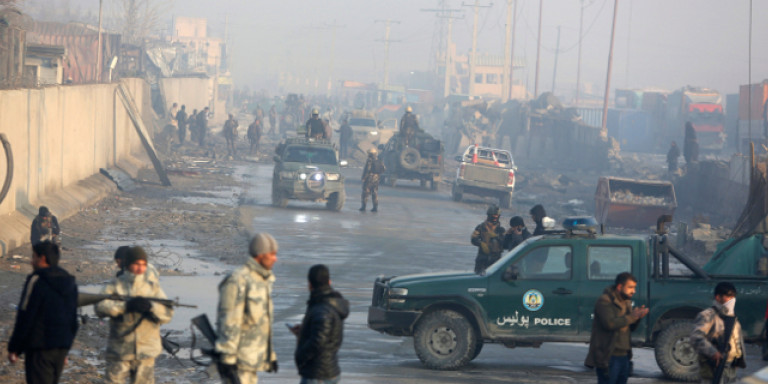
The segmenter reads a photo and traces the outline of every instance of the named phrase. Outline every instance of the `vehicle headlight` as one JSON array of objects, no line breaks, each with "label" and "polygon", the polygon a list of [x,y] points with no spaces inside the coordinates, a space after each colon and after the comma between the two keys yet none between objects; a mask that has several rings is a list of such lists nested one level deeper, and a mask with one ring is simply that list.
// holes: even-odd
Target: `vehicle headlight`
[{"label": "vehicle headlight", "polygon": [[302,180],[306,180],[307,176],[307,174],[305,173],[300,173],[299,175],[299,179]]},{"label": "vehicle headlight", "polygon": [[338,173],[327,173],[326,176],[327,180],[330,181],[338,181],[340,177],[340,174]]},{"label": "vehicle headlight", "polygon": [[378,132],[376,131],[371,131],[370,134],[373,135],[378,135]]},{"label": "vehicle headlight", "polygon": [[280,171],[279,174],[280,178],[285,179],[291,179],[295,177],[293,172],[289,171]]},{"label": "vehicle headlight", "polygon": [[389,291],[389,297],[390,297],[388,300],[389,304],[400,304],[405,303],[405,298],[391,298],[393,296],[407,296],[408,292],[408,288],[390,288]]}]

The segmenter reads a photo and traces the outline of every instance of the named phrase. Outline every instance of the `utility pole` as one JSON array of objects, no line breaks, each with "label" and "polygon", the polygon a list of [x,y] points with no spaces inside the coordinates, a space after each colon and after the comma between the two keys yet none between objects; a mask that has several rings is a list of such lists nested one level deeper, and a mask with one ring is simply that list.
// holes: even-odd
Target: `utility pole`
[{"label": "utility pole", "polygon": [[504,53],[504,61],[502,89],[502,93],[501,98],[502,102],[506,102],[509,98],[511,93],[511,88],[510,77],[512,66],[511,48],[513,15],[513,6],[514,0],[507,0],[507,9],[505,30]]},{"label": "utility pole", "polygon": [[97,82],[101,82],[103,69],[102,68],[102,44],[103,46],[102,37],[102,20],[103,0],[99,0],[99,10],[98,31],[97,64],[97,79],[96,77]]},{"label": "utility pole", "polygon": [[517,11],[517,0],[513,0],[513,17],[512,34],[510,46],[510,59],[511,63],[509,69],[509,88],[510,92],[509,99],[513,98],[514,92],[514,58],[516,35]]},{"label": "utility pole", "polygon": [[551,92],[554,93],[555,89],[556,81],[557,68],[558,64],[558,60],[560,48],[560,44],[561,26],[558,26],[557,29],[558,30],[557,37],[557,46],[555,54],[554,67]]},{"label": "utility pole", "polygon": [[474,8],[473,30],[472,39],[471,57],[469,59],[469,95],[474,97],[474,91],[476,63],[477,43],[478,24],[479,12],[480,7],[487,8],[492,6],[493,4],[483,6],[479,5],[479,0],[475,0],[474,5],[469,5],[462,3],[462,6],[470,6]]},{"label": "utility pole", "polygon": [[447,97],[451,92],[450,88],[453,63],[453,59],[451,50],[452,44],[452,34],[453,20],[464,18],[462,17],[453,16],[452,13],[457,13],[462,11],[459,9],[451,9],[443,8],[441,9],[421,9],[422,12],[437,12],[437,17],[440,18],[447,19],[447,36],[443,54],[445,73],[444,72],[443,97]]},{"label": "utility pole", "polygon": [[616,22],[617,16],[618,0],[614,0],[614,11],[612,25],[607,71],[604,97],[602,121],[600,134],[602,138],[607,138],[607,123],[608,105],[610,94],[610,84],[612,67],[613,51],[614,46]]},{"label": "utility pole", "polygon": [[387,19],[385,20],[376,20],[377,23],[381,22],[385,22],[385,36],[384,40],[376,40],[379,41],[383,41],[385,44],[384,74],[384,79],[383,84],[384,88],[388,87],[389,81],[389,46],[391,42],[399,42],[399,40],[394,40],[394,41],[390,39],[390,28],[392,23],[399,24],[401,23],[395,20]]},{"label": "utility pole", "polygon": [[540,5],[539,10],[538,34],[537,41],[537,53],[535,75],[535,85],[534,98],[538,98],[539,84],[540,61],[541,43],[542,26],[543,4],[543,0],[539,0]]},{"label": "utility pole", "polygon": [[630,58],[631,48],[630,50],[631,44],[631,29],[633,4],[632,0],[628,0],[629,6],[629,11],[628,30],[626,48],[626,55],[625,78],[625,87],[629,89],[629,84],[630,62],[631,64]]},{"label": "utility pole", "polygon": [[578,107],[579,106],[580,92],[581,65],[582,53],[583,26],[584,4],[584,0],[581,0],[580,21],[579,27],[578,44],[578,51],[577,70],[576,85],[575,106]]}]

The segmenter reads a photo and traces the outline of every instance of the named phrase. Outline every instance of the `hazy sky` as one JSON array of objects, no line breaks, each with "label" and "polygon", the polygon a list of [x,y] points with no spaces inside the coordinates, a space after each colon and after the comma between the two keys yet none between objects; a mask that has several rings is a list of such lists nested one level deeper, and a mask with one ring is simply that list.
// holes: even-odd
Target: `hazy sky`
[{"label": "hazy sky", "polygon": [[[383,80],[384,44],[378,40],[384,37],[385,24],[375,21],[389,19],[399,21],[392,24],[390,54],[390,77],[393,82],[410,71],[428,71],[433,60],[430,55],[439,42],[436,32],[439,22],[434,13],[419,11],[426,8],[439,8],[438,0],[391,0],[387,1],[341,0],[312,1],[304,0],[284,0],[275,2],[236,0],[175,0],[171,15],[208,18],[212,34],[223,36],[225,19],[228,15],[228,32],[232,58],[233,74],[237,83],[259,88],[274,80],[279,69],[308,74],[318,73],[325,78],[330,67],[333,36],[332,25],[336,24],[335,78],[370,82]],[[612,87],[675,89],[685,85],[708,86],[727,94],[737,92],[738,86],[748,82],[748,38],[749,0],[619,0]],[[543,0],[544,4],[540,85],[541,90],[551,90],[558,26],[561,27],[561,50],[556,81],[558,94],[574,94],[579,34],[579,12],[582,2],[578,0]],[[596,94],[603,94],[613,6],[613,0],[584,0],[584,22],[582,82],[593,87]],[[529,67],[515,74],[533,89],[537,23],[539,0],[518,0],[516,57],[524,57]],[[503,51],[507,0],[496,0],[490,8],[481,8],[479,19],[479,52],[500,55]],[[757,82],[768,77],[768,29],[760,22],[768,19],[768,1],[754,1],[753,21],[752,81]],[[470,51],[473,9],[462,5],[460,0],[445,1],[450,8],[463,10],[464,18],[454,22],[453,38],[460,53]],[[98,0],[60,0],[87,7]],[[490,0],[483,0],[480,5],[490,5]]]}]

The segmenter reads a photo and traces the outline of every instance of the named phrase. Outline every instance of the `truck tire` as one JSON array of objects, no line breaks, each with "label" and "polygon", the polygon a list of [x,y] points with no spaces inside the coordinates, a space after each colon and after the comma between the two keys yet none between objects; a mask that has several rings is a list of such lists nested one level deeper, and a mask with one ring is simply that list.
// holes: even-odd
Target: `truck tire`
[{"label": "truck tire", "polygon": [[460,368],[470,362],[478,348],[477,346],[478,340],[477,333],[470,322],[462,315],[454,311],[448,310],[440,310],[426,314],[416,325],[414,335],[414,348],[419,359],[429,368],[441,370],[452,370]]},{"label": "truck tire", "polygon": [[462,187],[454,183],[452,189],[452,197],[453,201],[459,202],[461,201],[463,196],[463,192]]},{"label": "truck tire", "polygon": [[273,186],[272,191],[272,205],[276,207],[283,208],[287,207],[288,200],[283,193]]},{"label": "truck tire", "polygon": [[666,326],[660,333],[655,343],[654,350],[657,363],[665,375],[672,379],[682,381],[695,381],[699,380],[698,364],[698,354],[690,343],[689,337],[693,328],[693,320],[686,320],[677,321]]},{"label": "truck tire", "polygon": [[481,352],[483,348],[484,344],[483,340],[479,338],[474,352],[473,353],[471,360],[474,360]]},{"label": "truck tire", "polygon": [[508,192],[510,193],[504,193],[500,196],[499,200],[500,204],[499,204],[501,208],[512,208],[512,192]]},{"label": "truck tire", "polygon": [[421,161],[421,157],[419,152],[417,149],[410,147],[405,147],[400,153],[399,160],[399,164],[403,169],[410,170],[416,170],[419,166]]},{"label": "truck tire", "polygon": [[345,200],[345,194],[342,190],[341,192],[335,192],[330,195],[326,202],[326,208],[333,211],[337,212],[341,210],[344,204]]}]

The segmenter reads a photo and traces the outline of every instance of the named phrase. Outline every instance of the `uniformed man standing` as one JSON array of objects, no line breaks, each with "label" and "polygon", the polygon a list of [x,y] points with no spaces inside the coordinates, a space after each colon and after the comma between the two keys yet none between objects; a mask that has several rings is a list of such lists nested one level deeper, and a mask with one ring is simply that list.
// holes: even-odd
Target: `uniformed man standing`
[{"label": "uniformed man standing", "polygon": [[272,287],[275,279],[272,270],[277,258],[278,244],[272,236],[266,233],[259,233],[252,238],[246,263],[227,276],[218,287],[220,295],[217,313],[217,336],[215,350],[220,356],[217,367],[224,384],[241,384],[257,384],[257,371],[278,372],[277,360],[272,341],[273,306],[271,297]]},{"label": "uniformed man standing", "polygon": [[400,123],[400,134],[402,139],[405,146],[409,146],[412,140],[415,133],[419,128],[417,117],[412,112],[412,106],[407,106],[405,113],[402,117]]},{"label": "uniformed man standing", "polygon": [[475,273],[479,273],[484,272],[486,268],[496,262],[500,257],[503,250],[503,246],[505,234],[505,230],[500,224],[500,208],[494,204],[487,209],[487,219],[476,227],[471,236],[471,243],[478,247],[478,251],[475,262]]},{"label": "uniformed man standing", "polygon": [[250,147],[249,154],[253,154],[254,147],[258,155],[259,146],[263,131],[262,120],[258,116],[254,118],[254,120],[249,126],[247,132],[247,137],[250,143]]},{"label": "uniformed man standing", "polygon": [[140,384],[154,384],[154,371],[155,359],[162,351],[160,325],[168,323],[173,315],[173,309],[162,304],[149,301],[147,298],[167,299],[158,281],[147,276],[147,255],[141,247],[131,247],[124,256],[125,271],[102,289],[101,294],[114,294],[134,297],[128,301],[105,300],[95,305],[95,312],[100,317],[109,317],[110,329],[106,355],[107,363],[105,382],[112,384],[124,384],[127,378],[131,377],[131,383]]},{"label": "uniformed man standing", "polygon": [[227,151],[228,155],[232,156],[236,156],[236,150],[235,143],[238,137],[238,133],[237,130],[238,126],[238,122],[234,119],[233,114],[229,114],[229,118],[225,123],[223,128],[223,132],[227,143]]},{"label": "uniformed man standing", "polygon": [[362,192],[362,202],[360,210],[362,212],[366,210],[367,196],[370,194],[373,206],[371,212],[378,212],[378,188],[380,177],[386,170],[382,161],[377,156],[378,152],[376,148],[371,148],[368,152],[368,157],[363,171],[362,178],[363,185]]},{"label": "uniformed man standing", "polygon": [[311,118],[305,123],[306,131],[306,137],[309,138],[320,139],[325,137],[326,131],[325,126],[322,121],[319,117],[319,112],[317,109],[313,109],[311,113]]}]

